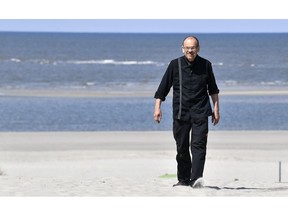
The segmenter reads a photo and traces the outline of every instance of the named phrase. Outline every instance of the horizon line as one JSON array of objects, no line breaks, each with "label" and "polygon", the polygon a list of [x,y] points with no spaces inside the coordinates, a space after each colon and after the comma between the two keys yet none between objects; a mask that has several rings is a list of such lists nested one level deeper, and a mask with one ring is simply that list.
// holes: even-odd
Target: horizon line
[{"label": "horizon line", "polygon": [[[4,31],[0,30],[0,33],[58,33],[77,34],[191,34],[191,32],[136,32],[130,31],[124,32],[102,31],[96,32],[98,31],[44,31],[46,30],[40,31],[35,31],[31,30],[23,31],[19,30],[11,31]],[[247,31],[239,32],[241,31],[237,32],[193,32],[193,34],[288,34],[288,31],[276,31],[272,32],[268,31],[259,32],[259,31],[256,32],[250,31],[245,32]]]}]

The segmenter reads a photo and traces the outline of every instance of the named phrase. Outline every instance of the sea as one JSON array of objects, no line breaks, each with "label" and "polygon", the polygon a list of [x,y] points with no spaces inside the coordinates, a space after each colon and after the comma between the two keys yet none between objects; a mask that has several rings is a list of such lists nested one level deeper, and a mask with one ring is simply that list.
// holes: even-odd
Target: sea
[{"label": "sea", "polygon": [[[153,119],[154,105],[154,94],[169,63],[172,59],[182,56],[181,46],[183,38],[189,34],[174,34],[74,33],[0,32],[0,131],[5,132],[34,131],[163,131],[172,130],[172,97],[168,96],[166,101],[162,103],[163,118],[160,124],[155,123]],[[220,92],[220,101],[221,120],[217,126],[210,125],[210,130],[288,130],[288,95],[237,95],[221,94],[226,91],[235,90],[288,89],[288,33],[272,33],[268,34],[260,33],[251,34],[241,33],[231,34],[193,34],[200,39],[200,50],[199,55],[211,61]],[[124,92],[126,97],[85,97],[33,96],[14,96],[4,93],[11,90],[23,91],[27,90],[36,92],[42,90],[52,91],[110,92]],[[146,96],[140,93],[146,91]]]}]

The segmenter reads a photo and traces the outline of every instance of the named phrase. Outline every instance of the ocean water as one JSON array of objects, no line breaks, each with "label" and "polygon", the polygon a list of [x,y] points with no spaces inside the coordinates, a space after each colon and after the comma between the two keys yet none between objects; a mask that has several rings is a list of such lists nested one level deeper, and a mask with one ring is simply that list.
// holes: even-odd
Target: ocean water
[{"label": "ocean water", "polygon": [[[118,98],[86,98],[32,97],[0,97],[0,131],[152,131],[172,130],[171,98],[167,98],[167,102],[162,106],[163,118],[160,124],[155,123],[153,119],[154,103],[153,98],[146,97]],[[240,96],[225,96],[221,98],[221,121],[215,128],[211,123],[210,130],[288,130],[288,116],[287,109],[288,99],[281,96],[252,96],[248,97]]]},{"label": "ocean water", "polygon": [[[19,97],[6,96],[1,90],[41,90],[120,91],[137,93],[142,91],[155,92],[170,60],[182,55],[181,50],[182,39],[188,34],[110,34],[42,33],[7,33],[1,32],[0,39],[0,131],[87,131],[140,130],[171,130],[172,125],[171,110],[171,97],[162,105],[164,116],[163,121],[159,125],[153,122],[154,100],[154,93],[149,97],[99,98]],[[288,34],[196,34],[200,40],[201,49],[199,55],[208,59],[212,62],[215,75],[221,92],[231,88],[235,89],[288,88]],[[288,130],[287,111],[288,100],[286,96],[275,95],[269,96],[224,96],[220,94],[221,122],[217,127],[210,126],[210,130]]]}]

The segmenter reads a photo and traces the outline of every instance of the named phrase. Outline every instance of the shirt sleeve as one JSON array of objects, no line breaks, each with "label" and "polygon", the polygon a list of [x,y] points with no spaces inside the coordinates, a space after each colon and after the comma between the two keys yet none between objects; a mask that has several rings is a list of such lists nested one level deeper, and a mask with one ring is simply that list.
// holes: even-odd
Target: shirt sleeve
[{"label": "shirt sleeve", "polygon": [[216,81],[213,71],[212,66],[210,62],[207,62],[208,78],[208,91],[209,95],[218,94],[219,94],[219,90],[217,84],[216,85]]},{"label": "shirt sleeve", "polygon": [[166,97],[168,94],[173,83],[173,69],[172,62],[170,62],[169,66],[168,66],[166,71],[162,78],[162,79],[158,88],[154,96],[155,99],[161,99],[161,101],[165,101]]}]

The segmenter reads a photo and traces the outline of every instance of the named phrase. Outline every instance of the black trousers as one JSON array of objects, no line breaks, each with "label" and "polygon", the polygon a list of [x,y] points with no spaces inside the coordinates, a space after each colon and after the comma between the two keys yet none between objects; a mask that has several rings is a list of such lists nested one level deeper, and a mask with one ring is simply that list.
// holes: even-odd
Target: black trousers
[{"label": "black trousers", "polygon": [[[177,153],[176,157],[177,165],[177,173],[178,181],[184,182],[189,183],[187,182],[194,181],[203,176],[204,167],[205,163],[208,131],[208,117],[198,119],[192,119],[189,122],[180,120],[174,119],[173,126],[173,133],[177,148]],[[190,139],[190,131],[191,133],[191,142]]]}]

